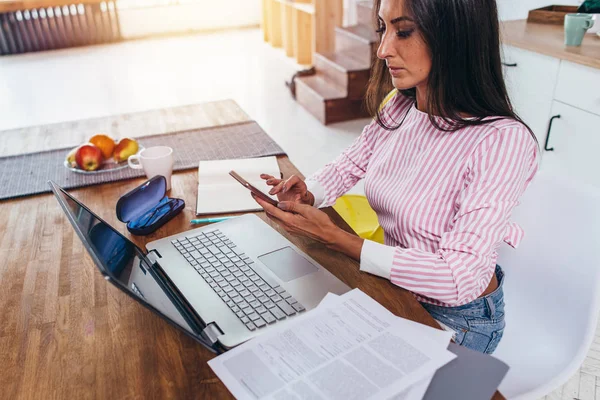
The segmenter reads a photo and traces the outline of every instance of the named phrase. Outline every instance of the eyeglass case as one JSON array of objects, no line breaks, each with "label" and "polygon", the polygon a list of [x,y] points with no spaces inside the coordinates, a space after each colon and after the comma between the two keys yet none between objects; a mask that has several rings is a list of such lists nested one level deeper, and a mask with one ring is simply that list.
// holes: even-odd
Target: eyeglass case
[{"label": "eyeglass case", "polygon": [[167,197],[166,192],[167,187],[165,176],[158,175],[150,179],[131,191],[120,197],[116,206],[116,213],[119,220],[127,224],[128,231],[135,235],[147,235],[152,233],[158,229],[184,209],[186,203],[181,199]]}]

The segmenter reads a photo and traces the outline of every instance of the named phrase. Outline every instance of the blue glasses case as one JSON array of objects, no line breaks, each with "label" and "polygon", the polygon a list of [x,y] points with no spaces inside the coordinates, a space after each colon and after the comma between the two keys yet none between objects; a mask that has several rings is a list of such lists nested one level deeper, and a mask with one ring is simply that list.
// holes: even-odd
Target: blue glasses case
[{"label": "blue glasses case", "polygon": [[185,202],[181,199],[167,197],[166,192],[166,180],[164,176],[159,175],[150,179],[131,191],[122,196],[118,201],[116,207],[117,218],[121,221],[127,224],[128,231],[135,235],[146,235],[151,234],[182,211],[185,207]]}]

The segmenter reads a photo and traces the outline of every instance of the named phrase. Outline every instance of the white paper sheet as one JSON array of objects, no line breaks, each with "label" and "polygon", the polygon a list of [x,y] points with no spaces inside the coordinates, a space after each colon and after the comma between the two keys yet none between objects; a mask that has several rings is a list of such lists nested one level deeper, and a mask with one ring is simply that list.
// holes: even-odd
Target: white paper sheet
[{"label": "white paper sheet", "polygon": [[355,289],[340,297],[331,296],[316,309],[267,334],[258,337],[209,361],[210,366],[237,399],[350,399],[389,398],[432,375],[436,370],[454,358],[454,354],[441,347],[431,335],[423,335],[424,326],[396,317],[375,301],[359,290]]},{"label": "white paper sheet", "polygon": [[[421,334],[429,336],[431,338],[437,349],[442,350],[447,349],[449,342],[452,337],[452,333],[447,331],[430,328],[412,321],[399,318],[399,320],[405,321],[410,325],[414,324],[416,329],[421,329]],[[435,372],[399,393],[391,397],[389,400],[421,400],[424,396],[435,373]],[[319,307],[323,306],[326,307],[332,304],[331,302],[340,296],[329,292],[319,305]]]}]

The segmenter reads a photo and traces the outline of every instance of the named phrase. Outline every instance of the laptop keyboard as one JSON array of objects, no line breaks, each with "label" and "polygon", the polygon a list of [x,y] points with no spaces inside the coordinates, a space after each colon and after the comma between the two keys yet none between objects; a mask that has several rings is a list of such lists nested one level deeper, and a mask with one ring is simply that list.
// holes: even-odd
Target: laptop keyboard
[{"label": "laptop keyboard", "polygon": [[251,331],[261,328],[305,310],[303,306],[274,280],[269,276],[258,272],[253,269],[254,261],[243,252],[219,230],[214,230],[175,240],[171,242],[198,273],[213,289],[245,325]]}]

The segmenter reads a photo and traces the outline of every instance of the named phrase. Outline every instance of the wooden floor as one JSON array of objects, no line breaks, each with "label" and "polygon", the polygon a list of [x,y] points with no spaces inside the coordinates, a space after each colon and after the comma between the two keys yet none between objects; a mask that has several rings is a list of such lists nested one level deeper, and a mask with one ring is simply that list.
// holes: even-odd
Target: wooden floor
[{"label": "wooden floor", "polygon": [[[143,40],[110,45],[0,58],[0,130],[19,127],[115,114],[229,98],[233,99],[279,143],[302,172],[309,175],[333,158],[356,138],[367,121],[361,120],[324,127],[291,99],[283,82],[297,69],[280,51],[263,44],[258,29],[233,32],[211,35],[193,35],[163,39]],[[600,329],[580,372],[564,385],[545,399],[600,399]],[[5,271],[0,260],[0,275]],[[362,185],[354,190],[360,193]]]},{"label": "wooden floor", "polygon": [[[368,120],[357,120],[325,127],[294,101],[284,83],[300,68],[280,50],[263,43],[260,29],[245,29],[212,34],[200,34],[131,41],[113,44],[20,55],[0,58],[0,130],[185,105],[227,99],[234,99],[246,113],[263,127],[287,153],[294,164],[307,176],[335,157],[359,135]],[[360,184],[356,191],[363,190]]]}]

